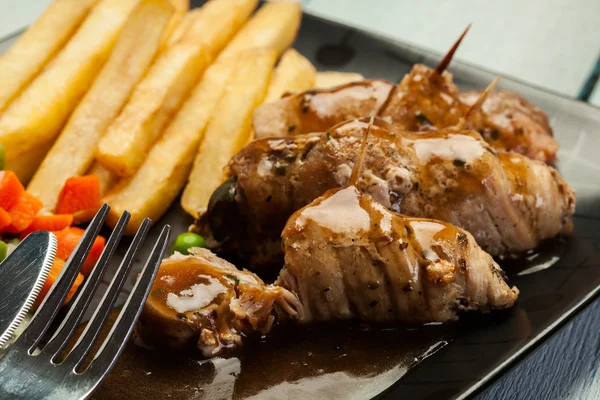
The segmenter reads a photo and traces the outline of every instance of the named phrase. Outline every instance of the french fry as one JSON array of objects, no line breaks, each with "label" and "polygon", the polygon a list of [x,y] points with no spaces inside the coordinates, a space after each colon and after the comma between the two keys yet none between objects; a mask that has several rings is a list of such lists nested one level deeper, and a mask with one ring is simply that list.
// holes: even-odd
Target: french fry
[{"label": "french fry", "polygon": [[167,40],[165,47],[169,47],[181,41],[185,34],[189,28],[201,14],[202,8],[196,8],[186,13],[170,35]]},{"label": "french fry", "polygon": [[188,12],[190,8],[190,0],[170,0],[170,2],[173,6],[175,8],[175,12],[181,12],[184,14]]},{"label": "french fry", "polygon": [[70,114],[96,77],[112,50],[118,36],[129,15],[140,0],[102,0],[92,11],[79,29],[63,49],[44,70],[9,106],[0,117],[0,143],[4,145],[8,160],[13,160],[53,140]]},{"label": "french fry", "polygon": [[[250,134],[252,114],[255,108],[263,101],[269,80],[270,71],[276,59],[276,52],[263,50],[260,56],[243,57],[237,66],[235,74],[226,91],[215,108],[215,113],[207,126],[205,136],[195,160],[193,168],[189,178],[189,183],[183,193],[182,202],[189,213],[198,215],[205,209],[212,193],[223,180],[223,168],[234,154],[245,145]],[[251,60],[254,65],[248,66],[243,64]]]},{"label": "french fry", "polygon": [[256,5],[256,0],[212,0],[202,7],[197,19],[188,28],[181,40],[162,53],[143,80],[138,84],[122,112],[109,127],[98,145],[97,160],[108,169],[120,176],[132,176],[141,165],[151,147],[159,137],[163,129],[197,82],[204,70],[239,29]]},{"label": "french fry", "polygon": [[[204,140],[200,146],[199,159],[197,166],[206,168],[195,178],[197,182],[206,186],[205,191],[210,194],[222,180],[222,166],[245,142],[250,130],[252,112],[264,98],[271,73],[277,57],[277,52],[272,49],[252,50],[223,62],[226,67],[206,72],[215,74],[204,78],[200,84],[201,90],[195,92],[196,96],[190,99],[180,113],[183,117],[177,119],[176,123],[172,124],[161,140],[153,149],[145,163],[135,176],[119,182],[106,198],[111,210],[108,220],[109,224],[115,224],[120,213],[126,209],[132,214],[127,233],[133,234],[145,216],[157,220],[170,205],[170,201],[158,201],[159,195],[138,197],[137,193],[148,191],[148,183],[152,183],[152,191],[161,191],[162,197],[167,197],[172,201],[183,185],[194,160],[195,151],[202,136],[197,129],[189,129],[198,125],[198,116],[194,115],[206,105],[205,101],[212,101],[216,103],[212,113],[204,111],[200,117],[204,121],[210,120],[206,129]],[[226,69],[233,71],[224,95],[216,102],[219,83],[215,85],[214,80],[219,79],[224,86],[230,73],[219,74]],[[177,162],[173,163],[174,149],[178,149]]]},{"label": "french fry", "polygon": [[24,154],[23,156],[13,159],[7,161],[6,170],[12,170],[18,176],[20,181],[25,185],[27,184],[35,173],[38,167],[45,156],[52,146],[52,142],[49,142]]},{"label": "french fry", "polygon": [[248,49],[259,47],[268,47],[275,48],[280,55],[293,43],[298,31],[302,14],[301,4],[296,1],[278,1],[276,2],[269,2],[259,9],[253,18],[244,26],[240,32],[220,55],[221,59],[231,56]]},{"label": "french fry", "polygon": [[318,72],[316,75],[316,79],[315,88],[322,89],[326,89],[345,84],[358,81],[361,81],[365,79],[362,75],[358,73],[348,72],[327,71],[323,72]]},{"label": "french fry", "polygon": [[[298,2],[283,1],[266,3],[240,31],[219,57],[214,67],[221,61],[239,54],[243,49],[262,48],[273,48],[277,50],[279,55],[294,42],[300,24],[301,14],[301,6]],[[202,148],[196,157],[190,177],[182,196],[181,205],[189,214],[197,218],[206,206],[214,187],[203,187],[204,183],[200,178],[206,165],[204,160]],[[218,170],[219,174],[230,156],[222,164],[209,166],[209,171]],[[246,144],[252,134],[248,134],[240,147]]]},{"label": "french fry", "polygon": [[314,87],[316,78],[316,71],[313,65],[303,56],[294,49],[289,49],[283,55],[273,73],[264,102],[269,102],[277,100],[287,92],[302,92]]},{"label": "french fry", "polygon": [[41,16],[33,24],[0,59],[0,113],[4,110],[8,105],[34,78],[65,44],[86,17],[92,7],[96,4],[98,0],[54,0]]},{"label": "french fry", "polygon": [[174,12],[171,17],[166,27],[163,32],[163,35],[161,41],[161,47],[164,49],[169,46],[169,40],[172,34],[176,31],[178,27],[183,21],[189,10],[189,0],[170,0],[170,2],[174,8]]},{"label": "french fry", "polygon": [[65,182],[69,177],[83,175],[90,167],[93,162],[99,140],[126,102],[134,88],[147,70],[159,49],[164,31],[174,10],[168,0],[141,0],[124,27],[122,32],[109,59],[88,92],[74,111],[59,137],[41,164],[28,187],[28,191],[42,201],[46,209],[54,210],[59,193]]},{"label": "french fry", "polygon": [[178,107],[197,78],[199,71],[207,67],[210,62],[205,53],[199,52],[196,46],[184,44],[177,44],[161,54],[152,66],[144,79],[138,84],[126,105],[119,115],[111,124],[99,142],[96,158],[103,166],[119,176],[128,176],[133,174],[146,156],[147,149],[152,145],[164,126]]},{"label": "french fry", "polygon": [[99,163],[96,160],[85,174],[86,175],[96,175],[99,177],[100,189],[100,193],[103,197],[118,181],[118,176],[114,174],[110,171],[105,168]]},{"label": "french fry", "polygon": [[[191,44],[202,43],[207,51],[211,52],[215,56],[223,50],[231,41],[246,22],[258,4],[257,0],[250,1],[246,0],[211,0],[200,9],[181,37],[181,42]],[[220,27],[225,24],[233,28],[229,30],[228,35],[224,36],[216,27]]]},{"label": "french fry", "polygon": [[134,234],[145,216],[155,221],[160,218],[180,192],[186,182],[207,124],[238,61],[237,57],[229,59],[209,67],[198,85],[172,121],[159,141],[154,145],[145,161],[133,177],[123,178],[109,193],[104,199],[111,207],[107,221],[113,228],[123,210],[129,210],[131,217],[127,234]]},{"label": "french fry", "polygon": [[[145,161],[133,177],[122,179],[109,193],[104,199],[112,206],[107,222],[115,224],[122,210],[129,210],[133,216],[129,225],[129,233],[133,233],[144,217],[148,216],[155,221],[159,219],[177,196],[186,183],[199,146],[203,138],[205,130],[218,102],[222,96],[229,80],[239,61],[237,57],[223,57],[219,56],[218,60],[207,69],[199,83],[173,119],[158,142],[154,145]],[[272,18],[264,18],[264,13],[271,14],[274,8],[283,18],[286,13],[295,13],[298,9],[294,6],[285,9],[268,2],[259,13],[255,14],[236,36],[235,41],[245,43],[254,48],[268,47],[287,48],[295,38],[287,32],[297,32],[300,19],[296,19],[296,25],[277,24],[279,31],[273,29]],[[284,36],[290,42],[276,46]],[[211,168],[221,171],[222,166],[212,165]],[[197,190],[198,185],[191,185],[191,190]],[[260,24],[253,22],[258,18],[262,20]],[[246,29],[249,24],[253,29]]]}]

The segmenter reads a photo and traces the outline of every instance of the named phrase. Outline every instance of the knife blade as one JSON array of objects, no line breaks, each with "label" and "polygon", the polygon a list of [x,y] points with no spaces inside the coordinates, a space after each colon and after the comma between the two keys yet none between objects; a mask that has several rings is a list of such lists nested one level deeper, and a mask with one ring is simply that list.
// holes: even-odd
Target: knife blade
[{"label": "knife blade", "polygon": [[30,233],[0,265],[0,349],[5,347],[27,314],[44,284],[55,257],[57,246],[57,239],[52,233],[44,231]]}]

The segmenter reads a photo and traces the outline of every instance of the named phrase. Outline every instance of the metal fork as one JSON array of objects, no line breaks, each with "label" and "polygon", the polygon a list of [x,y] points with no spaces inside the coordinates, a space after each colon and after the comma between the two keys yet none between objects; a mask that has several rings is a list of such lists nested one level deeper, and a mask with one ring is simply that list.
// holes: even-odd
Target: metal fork
[{"label": "metal fork", "polygon": [[164,227],[132,291],[106,339],[90,364],[82,373],[79,368],[89,354],[108,317],[132,267],[135,257],[150,227],[150,219],[145,219],[138,230],[105,294],[85,329],[68,355],[60,357],[81,321],[95,293],[127,225],[131,214],[125,211],[120,218],[91,274],[87,279],[62,322],[45,346],[39,345],[58,313],[109,211],[109,207],[104,204],[91,222],[81,240],[66,263],[59,277],[38,309],[28,327],[0,360],[0,399],[87,399],[112,368],[131,334],[155,277],[169,239],[170,229],[168,225]]}]

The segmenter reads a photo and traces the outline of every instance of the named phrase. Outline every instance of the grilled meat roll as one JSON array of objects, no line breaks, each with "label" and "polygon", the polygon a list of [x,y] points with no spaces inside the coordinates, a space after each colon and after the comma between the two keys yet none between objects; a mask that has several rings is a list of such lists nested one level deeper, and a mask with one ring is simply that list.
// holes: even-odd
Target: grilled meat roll
[{"label": "grilled meat roll", "polygon": [[354,319],[377,323],[397,321],[408,323],[444,322],[457,319],[458,310],[485,310],[510,308],[518,298],[518,289],[509,287],[500,268],[489,255],[480,248],[469,233],[450,224],[429,219],[409,218],[390,211],[352,185],[342,189],[334,189],[293,214],[282,233],[285,265],[276,283],[297,294],[303,307],[303,322]]},{"label": "grilled meat roll", "polygon": [[[483,249],[495,256],[509,256],[534,249],[542,240],[571,231],[575,203],[574,192],[552,167],[516,153],[496,152],[476,132],[449,128],[421,133],[399,132],[391,125],[377,118],[369,140],[364,172],[358,183],[358,188],[370,194],[385,207],[412,217],[432,218],[449,222],[470,232]],[[361,137],[368,125],[365,119],[343,123],[327,132],[254,141],[233,157],[228,166],[229,182],[215,192],[206,213],[198,223],[199,229],[207,224],[220,245],[219,251],[246,257],[251,266],[279,267],[282,257],[279,236],[290,215],[330,189],[347,185]]]},{"label": "grilled meat roll", "polygon": [[256,109],[253,115],[253,126],[256,138],[260,138],[276,136],[282,137],[314,132],[323,132],[342,121],[361,117],[376,116],[385,104],[395,87],[394,83],[384,80],[366,80],[351,83],[328,89],[314,89],[298,94],[288,95],[277,101],[263,104]]},{"label": "grilled meat roll", "polygon": [[166,345],[175,348],[180,348],[197,339],[197,345],[205,357],[212,357],[226,353],[240,346],[244,335],[269,332],[274,321],[276,312],[294,318],[301,317],[302,308],[296,296],[284,288],[265,284],[259,277],[248,271],[240,271],[236,267],[205,249],[193,248],[189,256],[177,254],[163,261],[160,268],[136,328],[137,335],[145,345]]},{"label": "grilled meat roll", "polygon": [[341,189],[334,189],[297,212],[290,218],[282,235],[285,253],[285,265],[274,285],[266,285],[255,275],[247,271],[239,271],[232,265],[204,249],[193,249],[190,256],[176,255],[163,261],[136,329],[139,338],[146,344],[180,347],[194,340],[205,357],[227,355],[240,346],[247,335],[268,333],[276,318],[301,323],[355,319],[375,323],[396,322],[414,324],[457,320],[459,311],[486,311],[511,307],[517,299],[518,289],[508,286],[503,272],[493,259],[478,246],[470,234],[449,224],[429,219],[408,218],[388,210],[352,185]]},{"label": "grilled meat roll", "polygon": [[[505,149],[523,154],[531,158],[547,162],[554,162],[559,146],[555,139],[546,114],[515,92],[502,90],[490,92],[482,106],[484,117],[482,122],[483,128],[479,130],[486,141],[496,149]],[[476,90],[459,93],[459,99],[465,104],[472,106],[481,95],[482,91]]]},{"label": "grilled meat roll", "polygon": [[[452,81],[452,76],[447,72],[440,73],[417,63],[398,85],[380,80],[363,81],[325,90],[313,90],[285,97],[278,101],[261,105],[254,111],[253,126],[256,138],[279,137],[325,131],[335,124],[349,119],[370,116],[379,116],[389,119],[401,129],[412,131],[426,131],[454,126],[467,111],[479,92],[460,93]],[[520,153],[547,163],[554,162],[558,147],[545,115],[516,93],[502,91],[487,99],[482,110],[474,110],[469,120],[469,128],[478,131],[493,148]]]}]

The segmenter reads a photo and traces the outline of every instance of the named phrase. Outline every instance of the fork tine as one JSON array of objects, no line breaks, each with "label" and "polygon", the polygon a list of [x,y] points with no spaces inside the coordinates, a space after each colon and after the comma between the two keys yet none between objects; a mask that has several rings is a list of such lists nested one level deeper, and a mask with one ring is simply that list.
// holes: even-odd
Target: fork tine
[{"label": "fork tine", "polygon": [[171,228],[167,224],[162,230],[160,235],[132,291],[111,330],[101,347],[88,370],[92,375],[102,377],[110,371],[124,347],[134,328],[134,324],[138,318],[149,293],[168,244]]},{"label": "fork tine", "polygon": [[79,294],[69,310],[66,316],[52,338],[43,349],[42,352],[52,357],[53,362],[68,343],[73,333],[79,324],[85,313],[104,275],[110,261],[128,223],[131,216],[126,210],[120,218],[106,245],[106,246]]},{"label": "fork tine", "polygon": [[99,210],[89,225],[80,241],[67,261],[54,285],[52,287],[35,314],[30,324],[23,333],[15,345],[21,346],[25,346],[29,352],[34,350],[55,318],[67,295],[84,261],[88,254],[95,239],[103,224],[110,207],[104,204]]},{"label": "fork tine", "polygon": [[134,263],[135,257],[141,247],[144,240],[150,227],[151,221],[146,218],[142,223],[135,236],[107,290],[106,291],[98,307],[74,348],[63,361],[77,369],[86,358],[111,311],[118,296]]}]

